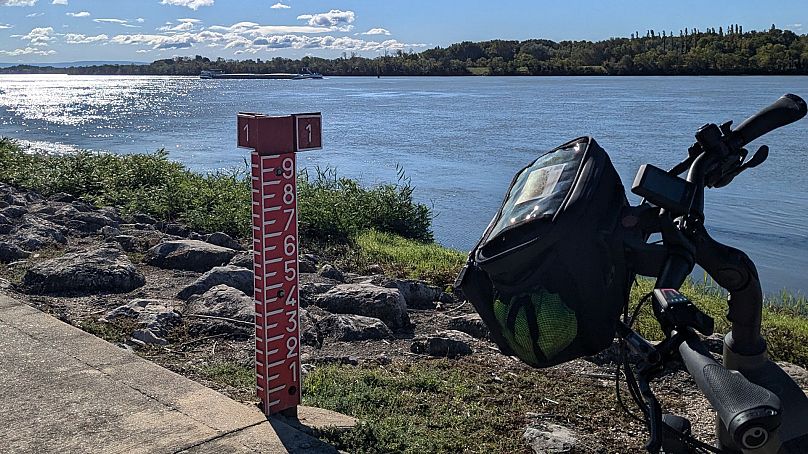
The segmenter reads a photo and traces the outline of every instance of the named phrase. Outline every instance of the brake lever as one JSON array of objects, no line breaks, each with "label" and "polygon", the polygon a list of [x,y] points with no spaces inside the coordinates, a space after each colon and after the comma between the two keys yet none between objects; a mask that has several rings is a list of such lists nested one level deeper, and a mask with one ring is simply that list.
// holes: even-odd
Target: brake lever
[{"label": "brake lever", "polygon": [[738,175],[744,171],[758,166],[764,162],[768,158],[769,152],[768,146],[762,145],[753,156],[753,157],[735,169],[721,177],[712,187],[719,188],[726,186]]}]

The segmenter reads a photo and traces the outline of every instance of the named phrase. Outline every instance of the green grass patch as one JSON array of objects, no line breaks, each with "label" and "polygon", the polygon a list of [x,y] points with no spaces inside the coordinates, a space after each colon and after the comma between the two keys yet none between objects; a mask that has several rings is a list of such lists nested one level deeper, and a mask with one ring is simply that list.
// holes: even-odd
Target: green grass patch
[{"label": "green grass patch", "polygon": [[201,367],[200,372],[206,379],[238,389],[249,390],[253,389],[255,385],[255,368],[242,366],[235,364],[222,362]]},{"label": "green grass patch", "polygon": [[77,327],[86,332],[112,343],[122,343],[130,339],[132,332],[137,328],[137,323],[134,319],[123,318],[110,322],[102,322],[92,319],[79,320],[76,324]]},{"label": "green grass patch", "polygon": [[431,242],[424,242],[403,238],[399,236],[371,230],[360,233],[354,239],[354,247],[345,260],[355,269],[362,270],[373,264],[381,265],[388,275],[421,279],[429,281],[442,286],[452,283],[466,260],[466,254],[456,250],[447,248]]},{"label": "green grass patch", "polygon": [[298,181],[298,201],[300,213],[299,226],[301,237],[324,243],[344,243],[365,230],[372,229],[430,243],[434,239],[430,230],[431,212],[428,207],[413,201],[414,187],[399,167],[397,183],[385,184],[365,189],[355,180],[339,177],[334,170],[317,170],[313,176],[304,170]]},{"label": "green grass patch", "polygon": [[386,368],[370,367],[326,366],[315,369],[305,377],[302,389],[304,404],[330,409],[357,417],[363,422],[355,429],[344,433],[325,433],[320,436],[344,451],[360,453],[385,453],[526,452],[521,437],[527,421],[527,412],[546,413],[549,417],[568,424],[573,419],[584,428],[593,428],[600,424],[611,425],[625,417],[613,411],[613,389],[584,386],[577,377],[565,378],[562,372],[519,369],[513,374],[501,365],[488,366],[465,361],[439,360],[410,365],[396,363]]}]

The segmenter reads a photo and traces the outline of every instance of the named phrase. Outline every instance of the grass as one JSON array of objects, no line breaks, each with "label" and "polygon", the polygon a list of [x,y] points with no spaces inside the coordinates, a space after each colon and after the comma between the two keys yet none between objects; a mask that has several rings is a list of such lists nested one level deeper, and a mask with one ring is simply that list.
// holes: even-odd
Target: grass
[{"label": "grass", "polygon": [[362,422],[355,430],[343,433],[325,433],[320,436],[344,451],[360,453],[385,453],[526,452],[521,436],[528,419],[527,413],[552,409],[550,419],[562,424],[575,420],[576,424],[586,428],[624,426],[630,424],[624,416],[612,411],[614,389],[586,386],[580,377],[567,377],[560,371],[541,371],[520,369],[514,374],[506,366],[481,364],[467,360],[461,361],[438,360],[412,364],[396,363],[385,368],[371,367],[323,366],[309,373],[303,383],[303,403],[357,416]]},{"label": "grass", "polygon": [[222,362],[204,366],[199,371],[206,379],[238,389],[252,389],[255,385],[255,369],[252,367],[247,367],[229,363]]},{"label": "grass", "polygon": [[422,279],[444,286],[453,283],[458,272],[466,260],[466,254],[459,251],[443,247],[434,243],[427,243],[408,239],[387,233],[370,230],[358,234],[354,239],[354,247],[345,259],[347,267],[362,270],[373,264],[381,265],[386,274],[395,276]]},{"label": "grass", "polygon": [[[164,221],[178,221],[199,232],[221,231],[240,238],[248,238],[251,234],[251,202],[249,178],[245,170],[220,171],[203,174],[192,172],[179,163],[171,161],[165,150],[149,154],[120,155],[84,152],[59,156],[26,153],[12,140],[0,138],[0,181],[20,187],[36,190],[46,196],[61,192],[65,192],[98,206],[115,206],[124,214],[145,213]],[[364,188],[357,181],[338,177],[334,171],[318,171],[311,177],[304,171],[298,179],[299,217],[301,241],[308,243],[350,242],[352,238],[364,230],[372,229],[426,242],[433,240],[430,228],[431,216],[429,208],[413,201],[413,187],[401,170],[398,183]]]}]

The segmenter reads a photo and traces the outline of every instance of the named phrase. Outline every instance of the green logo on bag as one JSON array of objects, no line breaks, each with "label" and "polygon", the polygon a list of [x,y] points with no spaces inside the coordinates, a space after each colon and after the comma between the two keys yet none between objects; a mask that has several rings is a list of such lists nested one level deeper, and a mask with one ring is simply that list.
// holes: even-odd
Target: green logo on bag
[{"label": "green logo on bag", "polygon": [[[548,360],[562,351],[571,344],[577,335],[577,320],[575,314],[561,299],[557,294],[550,293],[543,289],[535,289],[531,292],[517,295],[504,302],[499,299],[494,301],[494,312],[503,331],[503,335],[509,343],[517,356],[526,361],[535,363],[539,361],[534,352],[534,344]],[[537,328],[537,335],[535,339],[531,334],[530,323],[527,317],[531,317],[535,320]]]}]

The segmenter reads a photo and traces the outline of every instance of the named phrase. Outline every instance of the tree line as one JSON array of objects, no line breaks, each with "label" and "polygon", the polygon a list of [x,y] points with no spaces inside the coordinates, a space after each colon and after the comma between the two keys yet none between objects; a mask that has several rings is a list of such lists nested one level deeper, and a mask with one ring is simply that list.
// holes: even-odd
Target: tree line
[{"label": "tree line", "polygon": [[752,74],[781,75],[808,74],[808,36],[772,27],[766,31],[744,31],[740,24],[702,30],[686,28],[677,32],[649,30],[633,33],[627,38],[612,38],[600,41],[554,41],[543,39],[515,40],[467,41],[417,52],[398,51],[371,59],[353,54],[333,59],[314,57],[235,60],[218,58],[214,60],[201,56],[164,59],[143,65],[111,65],[59,68],[22,65],[0,69],[0,73],[65,73],[79,75],[198,75],[202,70],[217,69],[237,73],[297,73],[308,70],[334,76],[519,75],[729,75]]}]

